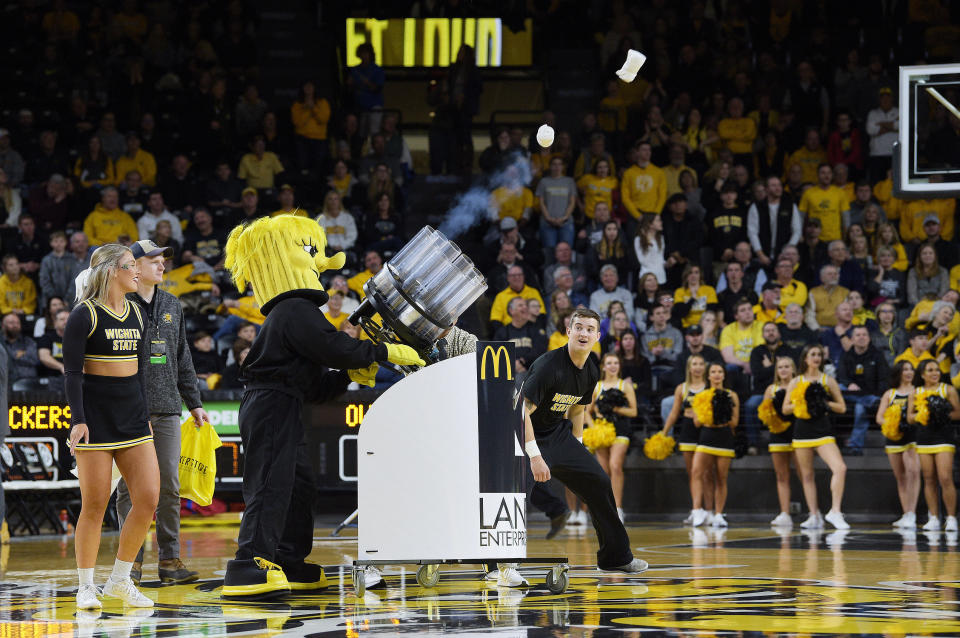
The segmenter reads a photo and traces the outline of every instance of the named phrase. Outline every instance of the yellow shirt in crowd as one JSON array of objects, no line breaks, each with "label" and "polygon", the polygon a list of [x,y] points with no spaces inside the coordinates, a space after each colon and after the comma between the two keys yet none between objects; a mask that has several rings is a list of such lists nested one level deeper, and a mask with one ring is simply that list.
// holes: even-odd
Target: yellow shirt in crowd
[{"label": "yellow shirt in crowd", "polygon": [[5,273],[0,278],[0,313],[6,314],[16,310],[21,310],[26,314],[35,314],[37,305],[37,293],[36,286],[30,278],[22,274],[16,282],[11,281]]},{"label": "yellow shirt in crowd", "polygon": [[666,178],[664,172],[651,163],[644,167],[634,165],[627,169],[622,178],[621,190],[622,202],[633,218],[640,219],[642,213],[651,213],[660,214],[666,202]]},{"label": "yellow shirt in crowd", "polygon": [[792,303],[797,303],[802,308],[806,306],[808,295],[808,290],[805,284],[793,278],[788,285],[781,287],[781,296],[780,307],[783,311]]},{"label": "yellow shirt in crowd", "polygon": [[899,218],[903,201],[894,197],[892,193],[893,188],[892,179],[888,178],[877,183],[873,188],[873,194],[883,208],[885,215],[888,220],[895,220]]},{"label": "yellow shirt in crowd", "polygon": [[701,285],[693,295],[688,287],[675,289],[674,298],[674,303],[691,303],[689,313],[682,320],[682,324],[683,328],[699,323],[702,314],[706,311],[708,304],[714,304],[718,303],[718,298],[714,288],[707,285]]},{"label": "yellow shirt in crowd", "polygon": [[719,121],[717,129],[718,134],[732,153],[737,154],[745,154],[752,153],[754,140],[757,136],[757,129],[756,122],[747,116],[739,118],[724,118]]},{"label": "yellow shirt in crowd", "polygon": [[685,170],[690,171],[693,179],[694,186],[698,184],[698,180],[696,171],[685,165],[675,166],[671,164],[662,168],[666,178],[667,188],[667,196],[669,197],[675,194],[681,193],[682,189],[679,184],[679,175]]},{"label": "yellow shirt in crowd", "polygon": [[347,280],[348,288],[358,294],[362,301],[365,297],[365,293],[363,289],[364,284],[374,275],[369,269],[365,269]]},{"label": "yellow shirt in crowd", "polygon": [[519,293],[508,287],[497,294],[492,305],[490,315],[490,321],[496,321],[505,325],[511,321],[510,317],[507,312],[507,308],[510,301],[515,298],[520,297],[524,299],[536,299],[540,304],[541,309],[540,314],[544,314],[545,305],[539,292],[535,289],[525,284],[524,287]]},{"label": "yellow shirt in crowd", "polygon": [[331,114],[330,103],[325,99],[321,98],[315,100],[312,108],[299,101],[293,103],[291,107],[291,119],[294,126],[295,134],[312,140],[327,140],[327,127]]},{"label": "yellow shirt in crowd", "polygon": [[578,188],[583,192],[584,203],[585,207],[584,213],[588,218],[593,219],[595,206],[599,202],[605,202],[612,211],[612,194],[618,185],[618,181],[615,177],[609,176],[605,178],[601,178],[591,173],[582,176],[577,183]]},{"label": "yellow shirt in crowd", "polygon": [[789,172],[790,167],[794,164],[800,164],[803,171],[803,182],[807,182],[816,184],[818,180],[818,166],[827,161],[826,153],[822,150],[811,151],[804,146],[799,149],[790,155],[785,164],[785,169],[784,182]]},{"label": "yellow shirt in crowd", "polygon": [[940,221],[940,237],[948,241],[952,240],[954,235],[954,216],[956,203],[956,199],[934,199],[930,200],[915,200],[903,202],[900,208],[900,239],[905,242],[914,241],[922,241],[927,238],[923,228],[924,219],[930,214],[936,214]]},{"label": "yellow shirt in crowd", "polygon": [[506,186],[501,186],[493,191],[490,196],[491,207],[497,210],[499,219],[503,219],[509,217],[519,221],[527,209],[532,209],[534,204],[534,196],[531,190],[525,186],[518,189],[512,189]]},{"label": "yellow shirt in crowd", "polygon": [[826,242],[842,239],[842,213],[849,209],[849,201],[840,188],[832,185],[825,189],[818,185],[807,189],[800,201],[799,210],[809,217],[820,220],[822,227],[821,240]]},{"label": "yellow shirt in crowd", "polygon": [[735,321],[724,328],[721,333],[719,344],[721,351],[727,347],[733,347],[733,351],[736,358],[745,362],[749,362],[751,352],[753,348],[763,343],[762,330],[762,323],[755,321],[746,329],[741,328],[739,322]]},{"label": "yellow shirt in crowd", "polygon": [[130,158],[125,154],[119,157],[114,164],[114,174],[117,185],[123,183],[128,172],[133,171],[139,172],[142,178],[144,185],[152,187],[156,185],[157,171],[157,165],[154,157],[151,153],[139,148],[134,157]]},{"label": "yellow shirt in crowd", "polygon": [[87,237],[91,246],[99,246],[109,243],[117,243],[119,238],[123,235],[127,235],[131,242],[139,241],[139,237],[136,224],[130,215],[120,209],[107,210],[102,204],[98,204],[84,221],[83,230]]},{"label": "yellow shirt in crowd", "polygon": [[284,168],[277,155],[272,152],[267,151],[259,160],[254,153],[247,153],[242,158],[238,170],[238,177],[246,181],[247,186],[259,189],[266,189],[273,188],[275,184],[274,178],[278,174],[283,172]]}]

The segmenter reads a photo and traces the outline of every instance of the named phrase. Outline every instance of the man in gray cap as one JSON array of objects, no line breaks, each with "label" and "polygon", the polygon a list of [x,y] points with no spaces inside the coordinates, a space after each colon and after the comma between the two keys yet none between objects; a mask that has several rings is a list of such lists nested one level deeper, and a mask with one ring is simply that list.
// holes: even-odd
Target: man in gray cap
[{"label": "man in gray cap", "polygon": [[[210,420],[202,406],[199,389],[186,335],[181,304],[175,296],[158,287],[164,272],[164,260],[170,256],[171,249],[158,247],[152,240],[139,240],[130,246],[141,272],[137,292],[128,294],[128,300],[139,305],[144,321],[144,336],[139,363],[146,376],[147,399],[160,471],[161,486],[156,521],[159,562],[158,572],[162,583],[186,583],[196,581],[199,573],[188,570],[180,559],[180,509],[179,476],[181,398],[199,425]],[[130,493],[122,480],[118,486],[117,508],[121,526],[131,507]],[[142,547],[131,571],[131,579],[139,586],[142,573],[143,551]]]},{"label": "man in gray cap", "polygon": [[923,224],[924,239],[920,244],[928,244],[934,247],[939,265],[949,271],[953,266],[957,264],[957,253],[953,243],[945,240],[941,236],[942,229],[940,217],[935,213],[929,213],[924,217]]}]

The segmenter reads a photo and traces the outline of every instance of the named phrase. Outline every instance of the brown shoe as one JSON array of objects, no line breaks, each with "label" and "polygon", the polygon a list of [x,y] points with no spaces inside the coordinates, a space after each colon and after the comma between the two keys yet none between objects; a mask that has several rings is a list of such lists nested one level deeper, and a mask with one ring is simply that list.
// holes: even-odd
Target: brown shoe
[{"label": "brown shoe", "polygon": [[198,580],[199,576],[198,572],[188,570],[180,558],[164,560],[159,562],[158,570],[161,583],[166,584],[181,584],[190,583]]},{"label": "brown shoe", "polygon": [[141,581],[142,575],[142,563],[135,561],[132,566],[130,574],[130,578],[134,584],[139,587]]}]

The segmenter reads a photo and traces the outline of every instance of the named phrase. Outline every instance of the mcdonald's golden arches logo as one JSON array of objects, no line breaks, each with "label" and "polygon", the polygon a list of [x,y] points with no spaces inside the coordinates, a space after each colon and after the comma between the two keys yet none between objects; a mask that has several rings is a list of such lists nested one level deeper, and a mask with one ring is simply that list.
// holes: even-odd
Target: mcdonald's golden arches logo
[{"label": "mcdonald's golden arches logo", "polygon": [[493,378],[500,378],[500,357],[502,353],[505,362],[506,374],[507,380],[513,380],[512,369],[512,365],[509,354],[506,347],[502,345],[496,348],[489,345],[484,348],[481,359],[481,380],[486,380],[487,376],[486,368],[487,362],[487,355],[490,354],[493,365]]}]

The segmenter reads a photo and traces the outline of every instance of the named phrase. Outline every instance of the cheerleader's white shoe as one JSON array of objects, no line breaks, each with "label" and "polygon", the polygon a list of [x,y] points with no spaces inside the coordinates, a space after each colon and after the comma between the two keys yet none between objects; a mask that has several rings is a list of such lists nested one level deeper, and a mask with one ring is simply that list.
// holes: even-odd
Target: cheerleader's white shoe
[{"label": "cheerleader's white shoe", "polygon": [[944,532],[958,532],[958,521],[956,516],[949,516],[945,518]]}]

